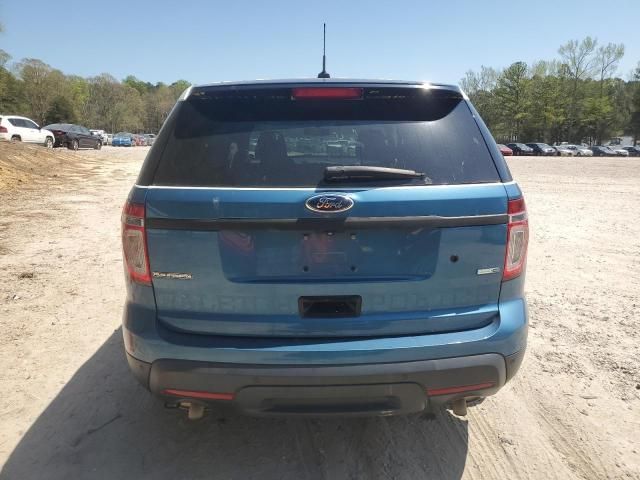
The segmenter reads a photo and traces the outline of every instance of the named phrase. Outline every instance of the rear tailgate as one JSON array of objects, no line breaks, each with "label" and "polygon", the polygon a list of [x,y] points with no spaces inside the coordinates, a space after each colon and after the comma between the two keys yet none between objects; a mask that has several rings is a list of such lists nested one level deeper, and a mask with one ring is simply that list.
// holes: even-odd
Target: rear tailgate
[{"label": "rear tailgate", "polygon": [[[363,89],[361,103],[350,103],[347,109],[332,99],[329,106],[300,102],[278,91],[265,98],[243,92],[241,98],[206,92],[180,104],[149,155],[159,157],[146,196],[147,243],[159,320],[171,328],[202,334],[295,337],[389,336],[465,330],[486,325],[496,317],[506,239],[507,196],[480,133],[464,101],[454,95],[423,99],[426,113],[415,106],[417,98],[399,99],[396,87],[393,98]],[[337,164],[393,166],[425,171],[427,181],[392,181],[328,183],[321,181],[324,166]],[[342,212],[316,212],[306,206],[309,199],[318,195],[349,200],[354,206]],[[397,110],[389,115],[390,104]]]}]

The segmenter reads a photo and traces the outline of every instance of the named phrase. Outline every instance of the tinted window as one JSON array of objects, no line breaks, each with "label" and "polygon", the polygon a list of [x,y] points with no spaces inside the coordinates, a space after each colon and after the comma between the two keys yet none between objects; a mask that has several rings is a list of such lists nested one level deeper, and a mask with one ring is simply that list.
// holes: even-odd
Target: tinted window
[{"label": "tinted window", "polygon": [[[310,186],[322,185],[325,167],[333,165],[364,165],[408,169],[425,173],[428,180],[403,180],[404,184],[447,184],[497,182],[499,177],[486,145],[466,103],[452,93],[437,95],[417,91],[417,97],[403,98],[404,92],[394,96],[382,89],[375,92],[380,97],[353,101],[326,100],[299,101],[291,100],[289,91],[281,96],[272,93],[268,96],[249,95],[191,99],[180,104],[164,143],[162,135],[152,148],[153,155],[160,155],[153,182],[157,185],[227,186]],[[384,181],[384,186],[396,183]]]},{"label": "tinted window", "polygon": [[19,127],[23,128],[26,126],[23,120],[22,119],[12,118],[8,118],[9,122],[15,127]]},{"label": "tinted window", "polygon": [[34,129],[38,129],[39,128],[37,124],[30,120],[25,120],[27,119],[23,120],[25,127]]}]

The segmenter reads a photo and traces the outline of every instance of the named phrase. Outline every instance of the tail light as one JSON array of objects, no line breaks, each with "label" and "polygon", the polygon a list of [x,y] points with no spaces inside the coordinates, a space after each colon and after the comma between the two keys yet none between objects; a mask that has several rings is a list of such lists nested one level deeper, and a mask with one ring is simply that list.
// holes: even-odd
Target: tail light
[{"label": "tail light", "polygon": [[509,221],[507,231],[507,242],[503,274],[503,280],[509,280],[517,277],[523,272],[526,261],[527,250],[529,233],[528,220],[524,198],[522,198],[508,201],[508,207]]},{"label": "tail light", "polygon": [[151,285],[151,277],[150,273],[146,238],[145,223],[145,206],[140,204],[135,204],[127,202],[124,207],[121,218],[122,226],[122,236],[124,263],[130,279],[135,282],[148,285]]},{"label": "tail light", "polygon": [[0,133],[8,133],[8,131],[6,127],[2,126],[0,126]]}]

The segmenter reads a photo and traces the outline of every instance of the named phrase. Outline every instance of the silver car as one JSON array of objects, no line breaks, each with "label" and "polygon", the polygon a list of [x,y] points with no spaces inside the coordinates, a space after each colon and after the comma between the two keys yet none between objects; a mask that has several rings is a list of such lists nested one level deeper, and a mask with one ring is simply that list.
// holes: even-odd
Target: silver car
[{"label": "silver car", "polygon": [[557,153],[555,154],[558,156],[575,156],[576,152],[568,148],[568,145],[558,145],[554,147]]},{"label": "silver car", "polygon": [[588,148],[584,146],[580,145],[577,145],[569,144],[567,145],[563,145],[560,147],[570,150],[575,153],[573,154],[576,156],[589,156],[589,157],[593,156],[593,151]]}]

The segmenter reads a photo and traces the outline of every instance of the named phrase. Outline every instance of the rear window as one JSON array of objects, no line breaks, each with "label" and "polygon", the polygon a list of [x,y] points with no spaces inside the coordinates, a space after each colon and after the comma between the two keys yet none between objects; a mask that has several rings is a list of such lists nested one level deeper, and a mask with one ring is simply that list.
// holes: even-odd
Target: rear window
[{"label": "rear window", "polygon": [[157,157],[152,181],[154,185],[228,187],[311,187],[324,185],[324,169],[329,166],[372,166],[414,170],[426,174],[424,179],[352,181],[358,185],[392,185],[400,183],[406,185],[481,183],[499,181],[499,175],[478,127],[465,102],[456,92],[401,88],[364,89],[363,98],[355,100],[292,100],[291,89],[275,89],[268,91],[200,92],[178,106],[149,155]]}]

